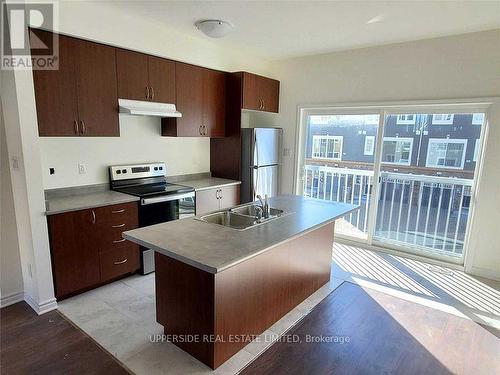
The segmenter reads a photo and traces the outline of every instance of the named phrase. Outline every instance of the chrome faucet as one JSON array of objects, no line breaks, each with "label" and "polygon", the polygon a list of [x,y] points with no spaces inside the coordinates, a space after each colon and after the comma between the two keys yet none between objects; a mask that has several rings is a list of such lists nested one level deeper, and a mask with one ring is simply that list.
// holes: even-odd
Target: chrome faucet
[{"label": "chrome faucet", "polygon": [[257,197],[257,198],[260,202],[262,210],[262,214],[263,218],[269,218],[270,214],[270,209],[268,201],[268,196],[269,195],[265,194],[264,201],[260,195],[255,196]]}]

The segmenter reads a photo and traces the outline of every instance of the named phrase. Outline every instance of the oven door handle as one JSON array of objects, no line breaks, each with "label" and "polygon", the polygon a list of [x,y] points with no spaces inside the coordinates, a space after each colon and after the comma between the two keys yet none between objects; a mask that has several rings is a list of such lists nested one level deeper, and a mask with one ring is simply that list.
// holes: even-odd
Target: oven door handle
[{"label": "oven door handle", "polygon": [[195,196],[194,192],[190,192],[188,193],[169,195],[164,195],[156,197],[146,198],[142,198],[141,201],[141,205],[146,205],[164,202],[178,200],[186,198],[194,198]]}]

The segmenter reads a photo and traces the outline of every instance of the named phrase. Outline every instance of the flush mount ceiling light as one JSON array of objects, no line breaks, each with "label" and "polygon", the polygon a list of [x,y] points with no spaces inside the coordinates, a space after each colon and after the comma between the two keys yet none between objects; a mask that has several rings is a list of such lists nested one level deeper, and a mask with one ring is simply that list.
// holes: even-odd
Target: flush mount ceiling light
[{"label": "flush mount ceiling light", "polygon": [[219,38],[223,37],[229,33],[234,26],[230,23],[225,21],[219,20],[200,20],[195,23],[195,26],[206,35],[213,38]]}]

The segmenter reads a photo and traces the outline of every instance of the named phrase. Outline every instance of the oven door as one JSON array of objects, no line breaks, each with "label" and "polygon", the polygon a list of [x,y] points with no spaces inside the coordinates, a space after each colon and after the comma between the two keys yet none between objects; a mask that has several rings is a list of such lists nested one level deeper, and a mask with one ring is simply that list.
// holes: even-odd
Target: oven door
[{"label": "oven door", "polygon": [[141,199],[141,202],[139,216],[139,226],[142,227],[179,219],[195,216],[195,192],[180,194],[159,196]]},{"label": "oven door", "polygon": [[[141,199],[139,210],[139,226],[142,227],[194,216],[195,214],[195,192],[181,194],[160,196]],[[141,274],[147,274],[155,271],[154,258],[154,251],[150,249],[141,246]]]}]

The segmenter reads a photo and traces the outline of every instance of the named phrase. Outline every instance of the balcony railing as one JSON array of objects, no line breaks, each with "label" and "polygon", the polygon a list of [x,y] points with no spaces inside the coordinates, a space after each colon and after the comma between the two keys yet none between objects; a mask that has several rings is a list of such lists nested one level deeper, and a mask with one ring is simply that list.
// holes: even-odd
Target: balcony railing
[{"label": "balcony railing", "polygon": [[[375,240],[392,243],[402,246],[408,246],[431,252],[458,257],[462,256],[464,239],[469,213],[472,180],[466,179],[386,172],[380,172],[380,189],[374,235]],[[349,225],[340,227],[352,233],[367,233],[369,213],[373,187],[373,171],[310,165],[305,166],[303,191],[305,196],[317,199],[359,204],[361,209],[343,218]]]}]

